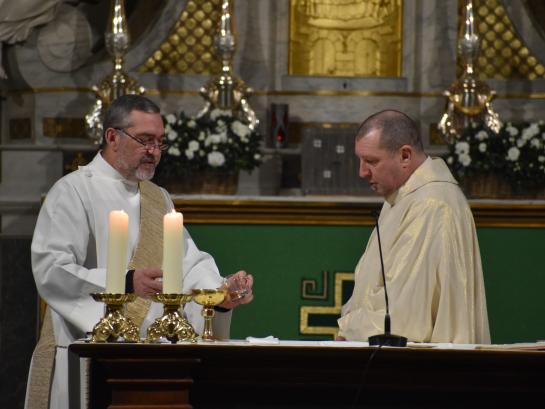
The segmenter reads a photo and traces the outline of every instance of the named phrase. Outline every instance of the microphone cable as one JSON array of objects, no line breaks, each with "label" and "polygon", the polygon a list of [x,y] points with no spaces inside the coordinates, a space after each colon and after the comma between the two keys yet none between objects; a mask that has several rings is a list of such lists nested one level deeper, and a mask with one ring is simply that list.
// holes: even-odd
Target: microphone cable
[{"label": "microphone cable", "polygon": [[354,397],[354,399],[350,408],[355,409],[356,405],[358,402],[366,382],[368,373],[372,363],[377,353],[382,347],[382,345],[377,345],[374,349],[368,359],[362,372],[358,388]]}]

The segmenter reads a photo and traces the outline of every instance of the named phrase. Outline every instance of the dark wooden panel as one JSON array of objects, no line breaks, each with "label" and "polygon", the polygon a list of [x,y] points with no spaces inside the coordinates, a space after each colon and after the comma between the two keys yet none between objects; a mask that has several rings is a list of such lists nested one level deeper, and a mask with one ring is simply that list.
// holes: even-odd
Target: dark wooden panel
[{"label": "dark wooden panel", "polygon": [[[315,346],[288,347],[283,346],[191,345],[159,345],[81,344],[70,345],[70,350],[78,355],[93,358],[92,372],[91,408],[102,408],[110,404],[107,397],[116,396],[116,405],[129,405],[136,400],[147,407],[169,407],[192,404],[195,408],[230,407],[287,407],[297,405],[317,407],[347,407],[371,404],[376,408],[403,402],[404,407],[432,407],[440,398],[441,407],[478,407],[494,401],[523,403],[544,396],[542,381],[545,373],[545,353],[489,350],[445,350],[414,348],[346,348]],[[132,385],[140,385],[138,391],[124,390],[122,394],[118,388],[131,384],[127,379],[133,379]]]}]

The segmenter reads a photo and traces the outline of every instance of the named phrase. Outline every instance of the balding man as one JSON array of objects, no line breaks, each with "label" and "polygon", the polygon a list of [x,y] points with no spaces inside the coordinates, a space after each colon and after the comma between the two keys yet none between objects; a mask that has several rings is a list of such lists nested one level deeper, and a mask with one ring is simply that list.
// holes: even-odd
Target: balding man
[{"label": "balding man", "polygon": [[[392,333],[407,337],[410,342],[490,343],[485,293],[479,248],[473,217],[465,197],[442,159],[427,157],[417,127],[413,120],[401,112],[388,110],[373,115],[363,122],[357,133],[355,150],[360,162],[359,175],[368,181],[374,191],[385,199],[379,218],[380,231],[392,323]],[[355,284],[352,297],[343,307],[339,325],[339,339],[366,341],[369,336],[384,333],[385,298],[376,228],[371,235],[364,253],[355,269]]]}]

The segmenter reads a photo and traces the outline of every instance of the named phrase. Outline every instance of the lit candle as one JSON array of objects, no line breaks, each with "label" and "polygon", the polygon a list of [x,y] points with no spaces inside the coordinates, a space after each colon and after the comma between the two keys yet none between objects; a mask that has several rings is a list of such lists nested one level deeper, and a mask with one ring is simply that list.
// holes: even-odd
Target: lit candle
[{"label": "lit candle", "polygon": [[111,211],[109,215],[108,255],[107,265],[106,286],[106,293],[125,293],[125,280],[127,257],[128,229],[128,223],[129,219],[127,214],[122,210],[118,211]]},{"label": "lit candle", "polygon": [[170,294],[168,293],[182,294],[183,272],[183,255],[184,251],[183,246],[183,215],[173,210],[164,216],[163,249],[163,293]]}]

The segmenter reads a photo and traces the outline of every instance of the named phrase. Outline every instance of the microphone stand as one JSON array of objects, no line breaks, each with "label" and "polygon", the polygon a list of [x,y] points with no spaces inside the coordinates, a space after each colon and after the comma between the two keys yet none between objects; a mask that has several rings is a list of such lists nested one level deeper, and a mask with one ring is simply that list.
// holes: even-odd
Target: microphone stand
[{"label": "microphone stand", "polygon": [[402,336],[391,334],[391,320],[389,310],[389,300],[387,290],[383,258],[381,244],[378,216],[375,214],[377,236],[378,238],[379,251],[381,264],[381,269],[384,287],[386,306],[386,312],[384,326],[384,333],[368,337],[369,346],[384,346],[405,347],[407,343],[407,338]]}]

